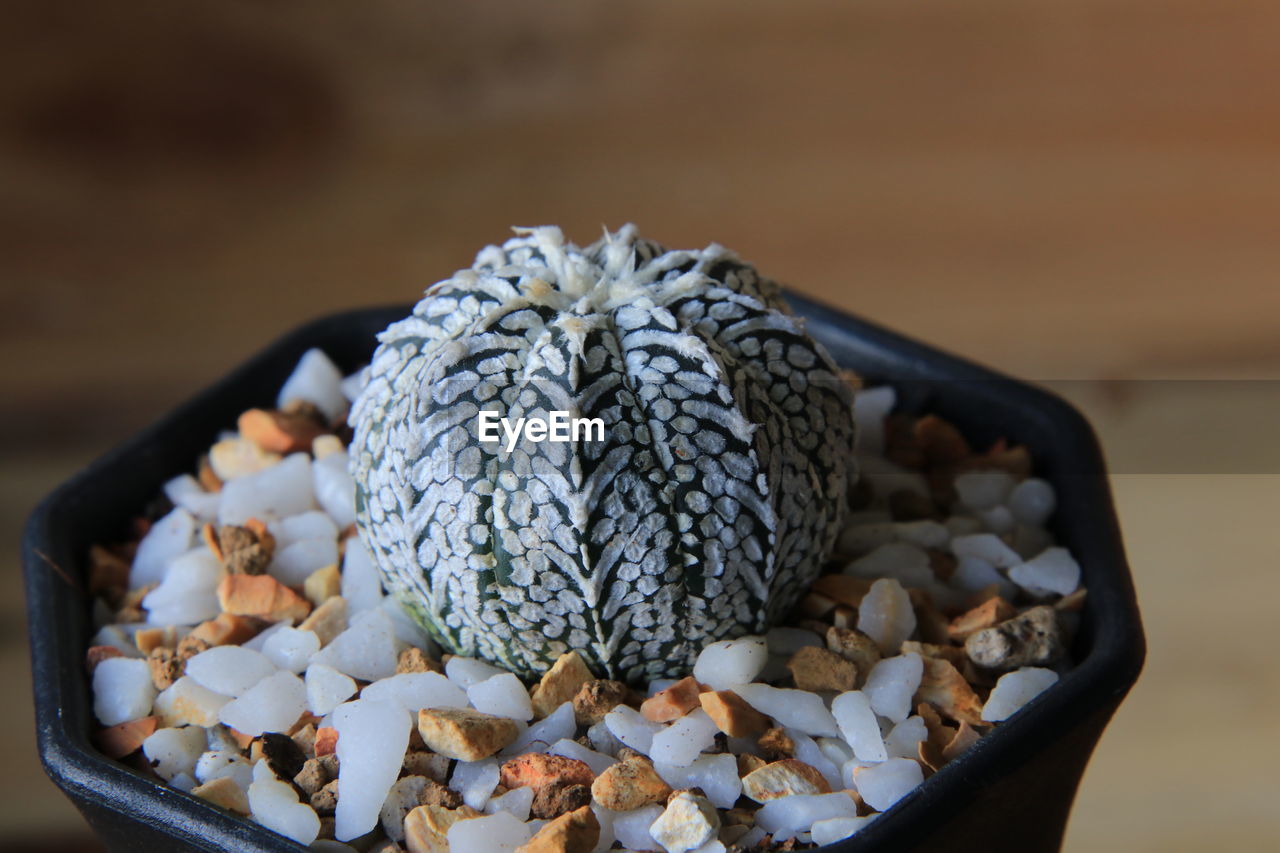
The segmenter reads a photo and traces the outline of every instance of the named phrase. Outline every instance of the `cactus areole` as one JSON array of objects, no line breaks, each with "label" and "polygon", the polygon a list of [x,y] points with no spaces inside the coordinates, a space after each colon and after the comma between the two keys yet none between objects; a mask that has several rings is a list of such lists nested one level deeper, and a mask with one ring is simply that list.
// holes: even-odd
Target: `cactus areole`
[{"label": "cactus areole", "polygon": [[541,674],[565,651],[578,650],[599,675],[635,682],[686,673],[707,643],[763,631],[784,616],[820,571],[843,520],[852,465],[852,393],[832,360],[785,305],[776,285],[719,245],[692,251],[669,251],[626,226],[583,249],[565,241],[558,228],[521,229],[505,244],[482,249],[472,267],[430,287],[411,315],[382,332],[365,388],[351,412],[359,531],[390,591],[450,652],[483,658],[526,676]]}]

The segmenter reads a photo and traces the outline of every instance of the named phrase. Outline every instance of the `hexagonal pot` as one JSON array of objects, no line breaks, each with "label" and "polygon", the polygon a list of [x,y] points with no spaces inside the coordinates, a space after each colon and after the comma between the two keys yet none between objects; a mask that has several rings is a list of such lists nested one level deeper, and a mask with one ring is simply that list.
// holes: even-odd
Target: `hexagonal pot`
[{"label": "hexagonal pot", "polygon": [[[850,839],[824,849],[844,853],[875,850],[1017,851],[1058,849],[1082,770],[1108,721],[1138,675],[1145,652],[1141,625],[1098,443],[1083,416],[1057,397],[792,294],[791,304],[839,363],[898,388],[900,409],[933,412],[954,422],[978,446],[1002,436],[1030,447],[1038,474],[1054,484],[1059,498],[1052,531],[1078,558],[1089,594],[1073,652],[1078,666],[1032,703]],[[319,346],[345,371],[369,361],[377,332],[409,312],[408,306],[354,311],[318,320],[295,331],[54,491],[30,516],[23,543],[39,751],[48,774],[75,803],[110,850],[301,851],[303,847],[192,796],[160,784],[97,752],[88,738],[93,724],[91,692],[82,661],[91,630],[90,600],[83,587],[87,550],[94,543],[121,539],[130,519],[159,494],[165,480],[192,469],[195,460],[244,408],[272,404],[278,389],[306,349]]]}]

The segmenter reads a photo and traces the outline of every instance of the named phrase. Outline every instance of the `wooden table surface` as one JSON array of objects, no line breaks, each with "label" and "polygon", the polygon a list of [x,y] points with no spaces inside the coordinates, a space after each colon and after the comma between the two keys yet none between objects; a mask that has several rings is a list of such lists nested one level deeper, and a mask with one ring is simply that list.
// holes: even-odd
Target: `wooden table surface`
[{"label": "wooden table surface", "polygon": [[[1068,851],[1265,850],[1280,834],[1274,763],[1280,682],[1271,636],[1280,583],[1273,515],[1280,502],[1280,385],[1280,60],[1280,7],[1252,0],[1079,0],[1031,4],[1015,0],[746,3],[734,2],[264,4],[243,2],[194,5],[177,16],[160,0],[119,5],[56,0],[0,7],[0,360],[1,547],[14,556],[22,516],[57,481],[302,319],[348,307],[409,300],[515,225],[559,224],[581,242],[628,221],[673,246],[723,242],[798,290],[1027,379],[1052,382],[1095,420],[1116,471],[1114,483],[1150,641],[1148,669],[1101,745],[1079,795]],[[37,850],[82,843],[74,813],[42,776],[32,746],[21,586],[14,559],[0,581],[0,674],[17,687],[0,712],[0,847]]]}]

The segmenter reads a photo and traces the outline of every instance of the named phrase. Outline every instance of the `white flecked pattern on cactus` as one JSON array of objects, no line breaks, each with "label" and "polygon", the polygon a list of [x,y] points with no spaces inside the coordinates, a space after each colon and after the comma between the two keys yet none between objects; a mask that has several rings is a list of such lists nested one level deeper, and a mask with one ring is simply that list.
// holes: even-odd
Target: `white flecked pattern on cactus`
[{"label": "white flecked pattern on cactus", "polygon": [[[762,631],[785,614],[818,573],[843,520],[853,434],[850,390],[828,354],[787,310],[776,285],[718,245],[695,251],[667,251],[626,227],[583,249],[566,243],[556,227],[522,230],[506,244],[481,250],[473,267],[431,287],[410,316],[386,329],[351,417],[358,525],[387,586],[445,647],[458,654],[482,657],[525,675],[541,673],[564,651],[578,649],[599,674],[636,681],[684,673],[709,642]],[[604,421],[603,441],[494,443],[477,440],[477,414],[484,408],[512,420],[560,411]]]}]

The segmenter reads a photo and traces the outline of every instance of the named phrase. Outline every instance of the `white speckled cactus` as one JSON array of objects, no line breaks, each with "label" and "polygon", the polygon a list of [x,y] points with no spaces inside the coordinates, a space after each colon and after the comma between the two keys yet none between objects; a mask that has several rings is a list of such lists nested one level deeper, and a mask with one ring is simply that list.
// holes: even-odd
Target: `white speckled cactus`
[{"label": "white speckled cactus", "polygon": [[[843,519],[853,433],[850,392],[829,356],[785,307],[776,285],[718,245],[697,251],[668,251],[626,227],[583,249],[567,243],[557,228],[536,228],[480,253],[473,267],[431,287],[412,314],[383,332],[366,387],[351,414],[359,528],[389,587],[449,651],[482,657],[527,676],[544,671],[563,651],[578,649],[599,673],[632,681],[688,672],[698,651],[711,642],[765,629],[786,613],[819,572]],[[559,410],[604,421],[604,440],[521,442],[515,447],[478,439],[478,412],[484,408],[511,419]]]}]

